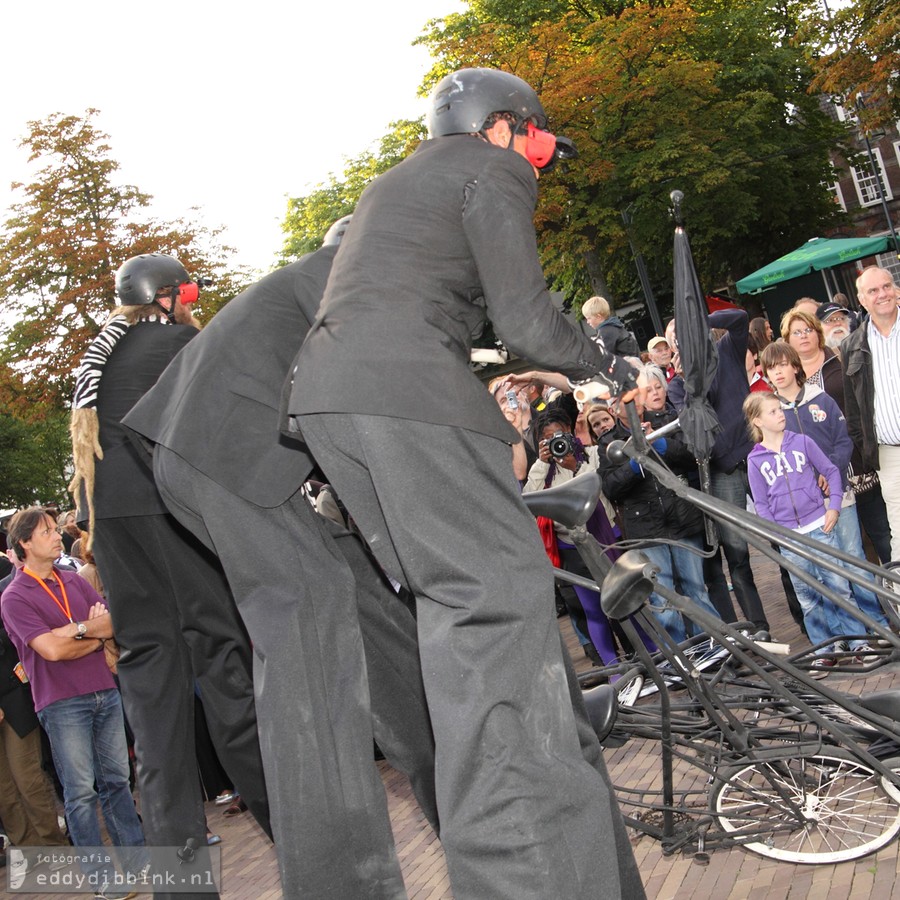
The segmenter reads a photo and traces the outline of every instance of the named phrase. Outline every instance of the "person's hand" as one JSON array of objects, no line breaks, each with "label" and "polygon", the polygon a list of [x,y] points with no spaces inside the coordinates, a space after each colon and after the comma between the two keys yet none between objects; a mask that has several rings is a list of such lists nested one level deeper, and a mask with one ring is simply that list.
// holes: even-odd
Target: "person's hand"
[{"label": "person's hand", "polygon": [[568,469],[574,473],[577,469],[578,464],[573,454],[569,454],[561,459],[556,459],[557,464],[564,468]]},{"label": "person's hand", "polygon": [[509,374],[506,378],[507,383],[511,385],[527,385],[535,382],[539,382],[538,373],[533,371],[519,374]]},{"label": "person's hand", "polygon": [[827,509],[825,516],[825,521],[823,527],[823,531],[827,533],[831,532],[837,523],[839,518],[839,510],[835,509]]},{"label": "person's hand", "polygon": [[824,475],[819,474],[817,481],[818,485],[826,498],[830,496],[830,487],[827,480]]},{"label": "person's hand", "polygon": [[108,614],[108,610],[105,604],[101,602],[97,602],[89,609],[88,619],[92,619],[104,615]]},{"label": "person's hand", "polygon": [[74,638],[77,633],[77,623],[73,622],[51,629],[50,633],[57,637],[70,638]]},{"label": "person's hand", "polygon": [[545,440],[541,440],[538,445],[539,457],[540,460],[546,463],[550,463],[553,459],[549,449],[549,441]]},{"label": "person's hand", "polygon": [[524,431],[524,422],[522,408],[511,409],[507,406],[503,408],[503,415],[521,435]]}]

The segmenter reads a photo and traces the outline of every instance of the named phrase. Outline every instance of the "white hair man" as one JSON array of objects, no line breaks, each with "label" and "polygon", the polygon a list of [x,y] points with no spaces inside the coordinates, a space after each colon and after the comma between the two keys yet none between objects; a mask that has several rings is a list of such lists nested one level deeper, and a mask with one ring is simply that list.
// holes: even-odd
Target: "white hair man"
[{"label": "white hair man", "polygon": [[891,559],[900,559],[900,316],[897,311],[900,292],[890,272],[874,265],[863,270],[856,282],[859,301],[869,314],[868,319],[854,332],[845,339],[842,345],[847,426],[851,436],[861,453],[867,469],[877,469],[891,529]]}]

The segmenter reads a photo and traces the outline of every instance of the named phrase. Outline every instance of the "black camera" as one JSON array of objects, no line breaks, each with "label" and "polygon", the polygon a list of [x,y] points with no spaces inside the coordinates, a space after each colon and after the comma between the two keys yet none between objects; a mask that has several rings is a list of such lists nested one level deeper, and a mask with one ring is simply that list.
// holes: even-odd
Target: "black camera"
[{"label": "black camera", "polygon": [[575,452],[575,438],[573,434],[568,432],[556,432],[548,439],[547,444],[549,452],[555,459],[561,459]]}]

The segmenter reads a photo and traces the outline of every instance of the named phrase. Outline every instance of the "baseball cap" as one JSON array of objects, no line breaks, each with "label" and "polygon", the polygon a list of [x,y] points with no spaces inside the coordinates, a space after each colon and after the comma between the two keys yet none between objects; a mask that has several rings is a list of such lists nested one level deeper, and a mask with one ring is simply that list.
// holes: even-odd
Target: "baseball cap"
[{"label": "baseball cap", "polygon": [[844,307],[839,304],[833,303],[826,303],[819,307],[816,314],[818,319],[821,321],[825,321],[832,315],[837,312],[839,312],[849,316],[849,311]]},{"label": "baseball cap", "polygon": [[659,344],[668,344],[667,339],[663,336],[655,336],[648,341],[647,350],[649,351]]}]

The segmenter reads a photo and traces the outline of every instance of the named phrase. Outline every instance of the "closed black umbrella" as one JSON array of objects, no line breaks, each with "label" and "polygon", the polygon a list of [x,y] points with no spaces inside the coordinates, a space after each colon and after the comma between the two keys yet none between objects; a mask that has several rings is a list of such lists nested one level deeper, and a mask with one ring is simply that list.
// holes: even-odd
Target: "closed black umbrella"
[{"label": "closed black umbrella", "polygon": [[[720,426],[717,416],[708,399],[708,394],[719,363],[717,350],[710,331],[706,301],[695,270],[688,236],[684,228],[681,212],[682,192],[674,190],[670,196],[673,203],[676,223],[674,239],[674,301],[677,343],[685,384],[686,403],[679,416],[679,421],[689,447],[697,459],[702,490],[707,494],[710,490],[709,456]],[[710,545],[717,545],[713,521],[705,517],[707,539]]]},{"label": "closed black umbrella", "polygon": [[680,205],[684,195],[679,191],[673,191],[671,197],[675,211],[676,225],[674,239],[674,300],[677,344],[685,383],[686,403],[678,418],[688,445],[699,461],[707,461],[720,426],[716,414],[707,398],[718,364],[717,351],[710,332],[705,294],[700,287],[693,260],[688,236],[683,226]]}]

